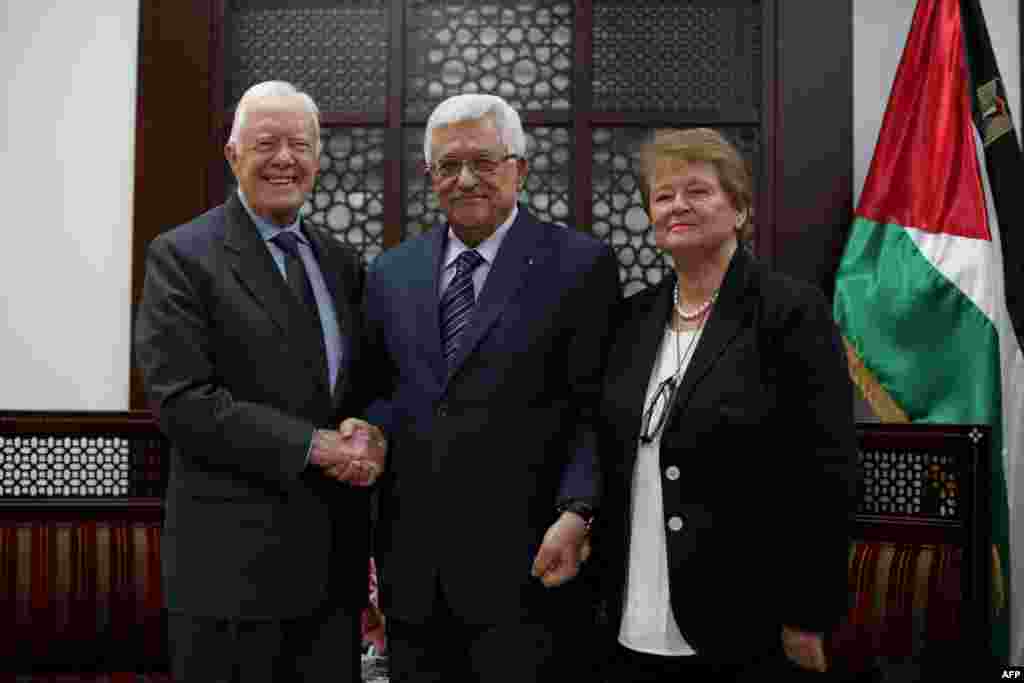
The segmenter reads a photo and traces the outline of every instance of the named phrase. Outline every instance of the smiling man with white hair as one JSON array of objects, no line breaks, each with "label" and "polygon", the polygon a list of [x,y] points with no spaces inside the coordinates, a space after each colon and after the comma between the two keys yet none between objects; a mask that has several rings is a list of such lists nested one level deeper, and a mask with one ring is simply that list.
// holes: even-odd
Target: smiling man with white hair
[{"label": "smiling man with white hair", "polygon": [[361,413],[366,403],[352,378],[358,361],[364,272],[358,255],[300,217],[300,210],[317,177],[320,145],[318,113],[314,100],[288,83],[273,81],[253,86],[240,100],[225,153],[239,187],[225,203],[155,239],[148,249],[144,291],[135,328],[136,354],[151,405],[172,445],[162,551],[172,671],[176,681],[256,682],[359,680],[359,616],[367,598],[369,507],[367,489],[384,467],[385,445],[375,427],[350,417]]},{"label": "smiling man with white hair", "polygon": [[619,298],[618,265],[611,248],[583,232],[539,221],[516,199],[528,172],[525,137],[519,115],[498,96],[471,94],[442,101],[429,118],[424,150],[427,172],[447,222],[378,256],[369,273],[365,300],[368,364],[378,375],[379,402],[374,408],[391,443],[387,470],[380,483],[380,519],[374,546],[384,610],[387,616],[392,681],[556,681],[579,671],[580,659],[570,656],[586,625],[587,583],[577,575],[586,568],[588,523],[599,510],[595,415],[613,310]]}]

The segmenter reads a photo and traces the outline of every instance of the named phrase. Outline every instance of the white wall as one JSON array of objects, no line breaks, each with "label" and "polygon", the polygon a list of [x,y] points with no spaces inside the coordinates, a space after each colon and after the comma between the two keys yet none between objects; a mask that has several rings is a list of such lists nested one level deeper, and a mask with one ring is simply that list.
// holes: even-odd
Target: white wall
[{"label": "white wall", "polygon": [[[917,2],[913,0],[853,0],[854,108],[854,206],[856,206],[867,173],[894,77]],[[1007,93],[1015,127],[1019,135],[1021,117],[1018,0],[981,0],[981,6]]]},{"label": "white wall", "polygon": [[6,83],[1,183],[5,210],[0,275],[0,409],[70,410],[122,410],[128,407],[131,214],[134,167],[135,104],[139,0],[11,0],[0,9],[0,82]]}]

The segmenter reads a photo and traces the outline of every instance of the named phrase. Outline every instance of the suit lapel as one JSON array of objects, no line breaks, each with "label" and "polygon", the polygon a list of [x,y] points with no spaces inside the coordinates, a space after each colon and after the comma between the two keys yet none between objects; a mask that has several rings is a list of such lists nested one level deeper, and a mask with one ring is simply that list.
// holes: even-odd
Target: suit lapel
[{"label": "suit lapel", "polygon": [[[525,208],[520,207],[517,217],[506,234],[477,301],[469,324],[462,334],[452,367],[448,373],[445,385],[464,363],[488,331],[498,319],[513,295],[525,282],[530,269],[535,266],[535,258],[544,235],[544,228],[531,218]],[[440,336],[440,322],[438,321],[438,345]],[[437,272],[441,268],[439,257]]]},{"label": "suit lapel", "polygon": [[440,276],[444,251],[446,243],[447,225],[440,225],[434,227],[420,243],[423,251],[409,259],[409,286],[408,291],[414,310],[412,311],[419,341],[422,345],[420,351],[424,353],[439,385],[444,383],[447,373],[447,369],[441,347],[439,301]]},{"label": "suit lapel", "polygon": [[226,227],[224,244],[234,271],[240,282],[266,311],[281,333],[291,339],[298,339],[297,345],[300,352],[308,354],[322,371],[318,373],[326,386],[327,366],[323,351],[322,333],[319,328],[311,323],[311,316],[295,299],[281,275],[269,251],[248,214],[236,195],[232,194],[225,205]]},{"label": "suit lapel", "polygon": [[[670,318],[672,295],[675,279],[674,274],[662,281],[645,310],[626,328],[616,345],[614,367],[621,367],[626,370],[616,383],[615,398],[619,405],[618,414],[625,415],[625,421],[617,428],[617,432],[627,434],[625,442],[635,445],[639,438],[651,375],[665,334],[666,326]],[[627,451],[630,458],[635,458],[637,452],[634,448]],[[625,470],[632,474],[632,465]]]},{"label": "suit lapel", "polygon": [[737,249],[731,261],[720,290],[719,296],[685,373],[666,428],[679,419],[697,385],[708,373],[743,326],[748,310],[748,303],[744,301],[750,263],[750,259],[741,244]]}]

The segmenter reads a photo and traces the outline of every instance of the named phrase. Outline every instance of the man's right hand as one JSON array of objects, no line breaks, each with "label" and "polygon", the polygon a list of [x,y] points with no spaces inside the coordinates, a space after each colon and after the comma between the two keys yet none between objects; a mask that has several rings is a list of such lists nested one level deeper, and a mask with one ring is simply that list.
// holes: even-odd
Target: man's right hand
[{"label": "man's right hand", "polygon": [[352,422],[351,419],[343,422],[339,430],[315,430],[310,458],[310,463],[322,468],[324,474],[339,481],[358,486],[368,486],[373,484],[383,470],[386,448],[386,443],[377,428],[361,421]]}]

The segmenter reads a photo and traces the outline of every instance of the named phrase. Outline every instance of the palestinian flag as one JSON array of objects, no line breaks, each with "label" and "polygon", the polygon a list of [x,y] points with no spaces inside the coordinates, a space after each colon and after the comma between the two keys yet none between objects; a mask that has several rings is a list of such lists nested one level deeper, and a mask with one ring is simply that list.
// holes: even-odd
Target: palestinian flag
[{"label": "palestinian flag", "polygon": [[[1024,644],[1019,623],[1010,624],[1010,614],[1024,614],[1018,597],[1008,602],[1011,575],[1021,563],[1011,560],[1010,546],[1013,497],[1017,462],[1024,458],[1024,362],[1021,350],[1024,251],[1020,245],[1024,165],[978,0],[919,0],[892,89],[874,154],[837,275],[834,314],[842,332],[854,381],[882,421],[936,423],[985,424],[992,426],[991,492],[993,595],[992,656],[1020,665]],[[1024,577],[1015,583],[1024,595]]]}]

